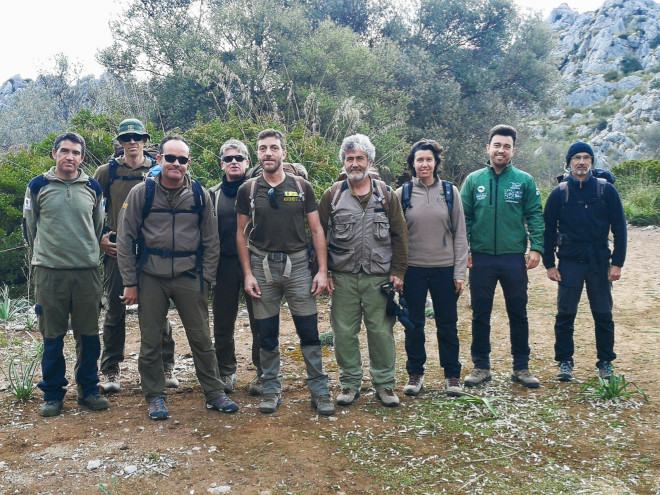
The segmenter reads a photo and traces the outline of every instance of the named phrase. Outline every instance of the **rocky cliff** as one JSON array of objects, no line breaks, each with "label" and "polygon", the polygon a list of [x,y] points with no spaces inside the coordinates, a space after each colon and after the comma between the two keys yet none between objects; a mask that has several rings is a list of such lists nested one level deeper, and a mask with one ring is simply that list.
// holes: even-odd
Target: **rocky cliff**
[{"label": "rocky cliff", "polygon": [[546,115],[533,122],[540,136],[560,141],[584,140],[592,144],[602,159],[601,165],[608,167],[627,159],[648,158],[657,154],[660,141],[660,7],[654,0],[607,0],[598,10],[581,14],[563,4],[552,11],[547,21],[557,34],[558,42],[555,50],[561,71],[564,90],[558,106]]}]

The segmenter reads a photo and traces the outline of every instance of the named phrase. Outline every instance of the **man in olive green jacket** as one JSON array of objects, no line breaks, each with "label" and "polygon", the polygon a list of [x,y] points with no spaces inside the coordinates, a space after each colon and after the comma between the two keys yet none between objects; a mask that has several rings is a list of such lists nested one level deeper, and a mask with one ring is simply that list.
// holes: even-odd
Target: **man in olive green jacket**
[{"label": "man in olive green jacket", "polygon": [[98,321],[101,287],[100,275],[98,270],[99,242],[103,225],[102,192],[98,182],[88,177],[80,168],[85,152],[85,141],[79,134],[65,132],[55,140],[52,155],[57,163],[47,173],[37,176],[29,183],[24,200],[24,233],[31,251],[31,263],[34,268],[36,311],[43,340],[42,369],[43,380],[37,385],[43,390],[45,401],[40,410],[41,416],[50,417],[60,415],[68,382],[65,377],[66,364],[63,352],[63,341],[67,331],[70,316],[77,354],[74,370],[77,386],[78,404],[95,411],[109,408],[109,402],[99,395],[97,362],[100,352]]},{"label": "man in olive green jacket", "polygon": [[171,298],[177,308],[191,348],[197,376],[204,391],[207,408],[229,413],[237,411],[239,407],[224,394],[208,322],[208,290],[215,280],[219,254],[218,231],[209,194],[186,174],[191,149],[183,138],[170,135],[161,141],[158,162],[163,169],[157,177],[148,179],[131,190],[120,212],[118,231],[118,262],[124,284],[123,304],[139,304],[139,319],[141,335],[141,345],[138,363],[143,393],[149,405],[149,418],[162,421],[168,417],[162,361],[162,334]]}]

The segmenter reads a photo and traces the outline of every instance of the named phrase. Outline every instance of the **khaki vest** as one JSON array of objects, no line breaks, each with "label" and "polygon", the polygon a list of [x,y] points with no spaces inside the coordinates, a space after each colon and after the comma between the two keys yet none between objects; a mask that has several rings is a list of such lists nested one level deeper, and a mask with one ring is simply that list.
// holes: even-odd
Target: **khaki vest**
[{"label": "khaki vest", "polygon": [[[384,207],[374,190],[365,211],[347,187],[341,194],[335,208],[330,215],[330,227],[328,231],[328,265],[331,270],[340,272],[355,273],[362,271],[368,274],[389,274],[392,255],[392,251],[389,220]],[[385,194],[392,194],[389,190]]]}]

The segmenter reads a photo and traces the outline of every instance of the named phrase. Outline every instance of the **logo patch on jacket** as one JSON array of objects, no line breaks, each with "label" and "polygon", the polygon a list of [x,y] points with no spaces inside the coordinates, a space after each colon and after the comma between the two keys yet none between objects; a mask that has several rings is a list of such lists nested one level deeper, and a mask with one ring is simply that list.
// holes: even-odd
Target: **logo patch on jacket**
[{"label": "logo patch on jacket", "polygon": [[284,194],[284,201],[299,201],[299,193],[296,191],[285,191]]},{"label": "logo patch on jacket", "polygon": [[487,198],[487,194],[485,192],[486,188],[482,185],[481,185],[477,187],[477,193],[475,196],[476,200],[479,201],[485,200]]},{"label": "logo patch on jacket", "polygon": [[523,197],[523,193],[521,189],[521,183],[511,182],[509,188],[504,190],[504,197],[506,202],[517,203],[521,201]]},{"label": "logo patch on jacket", "polygon": [[24,201],[24,210],[31,210],[31,199],[27,197],[26,197]]},{"label": "logo patch on jacket", "polygon": [[126,201],[124,204],[123,202],[122,209],[127,209],[128,205],[128,204]]}]

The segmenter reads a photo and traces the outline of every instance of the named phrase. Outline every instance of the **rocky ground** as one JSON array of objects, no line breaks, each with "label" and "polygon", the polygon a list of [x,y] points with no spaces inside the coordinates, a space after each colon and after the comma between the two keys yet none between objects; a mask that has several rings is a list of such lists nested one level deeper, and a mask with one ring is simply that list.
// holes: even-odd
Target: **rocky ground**
[{"label": "rocky ground", "polygon": [[[175,311],[172,315],[177,343],[177,371],[182,385],[168,397],[171,418],[163,422],[150,422],[140,390],[136,363],[139,344],[136,314],[131,314],[122,393],[110,397],[111,410],[95,413],[77,407],[74,388],[70,385],[62,416],[50,419],[39,418],[40,392],[20,403],[7,391],[7,381],[0,381],[0,494],[139,493],[162,494],[181,493],[431,493],[660,493],[660,463],[657,452],[660,441],[659,408],[660,384],[655,373],[660,364],[660,229],[630,229],[629,255],[620,281],[614,286],[616,332],[617,370],[648,393],[649,403],[638,394],[618,403],[585,398],[580,393],[584,384],[595,375],[595,349],[587,305],[581,306],[576,339],[576,382],[558,384],[553,359],[553,320],[556,288],[539,268],[530,273],[531,368],[542,381],[541,389],[528,390],[511,383],[508,329],[501,295],[497,296],[493,320],[493,382],[463,399],[447,398],[442,391],[432,319],[428,321],[426,389],[418,398],[405,397],[400,393],[406,378],[402,326],[396,325],[399,409],[382,408],[365,380],[361,397],[353,407],[339,408],[335,417],[319,417],[311,407],[304,383],[304,368],[290,316],[284,311],[281,342],[284,382],[283,405],[273,416],[258,413],[258,399],[247,395],[247,387],[254,374],[250,361],[250,333],[246,316],[237,321],[238,385],[232,397],[242,409],[232,416],[206,410],[200,387],[195,378],[189,348]],[[25,331],[3,329],[0,366],[6,370],[9,357],[30,344]],[[464,296],[459,304],[462,374],[469,372],[469,300]],[[333,393],[338,393],[338,370],[331,347],[323,351]],[[327,300],[320,301],[320,330],[330,330]],[[67,358],[72,367],[73,348],[68,337]]]}]

